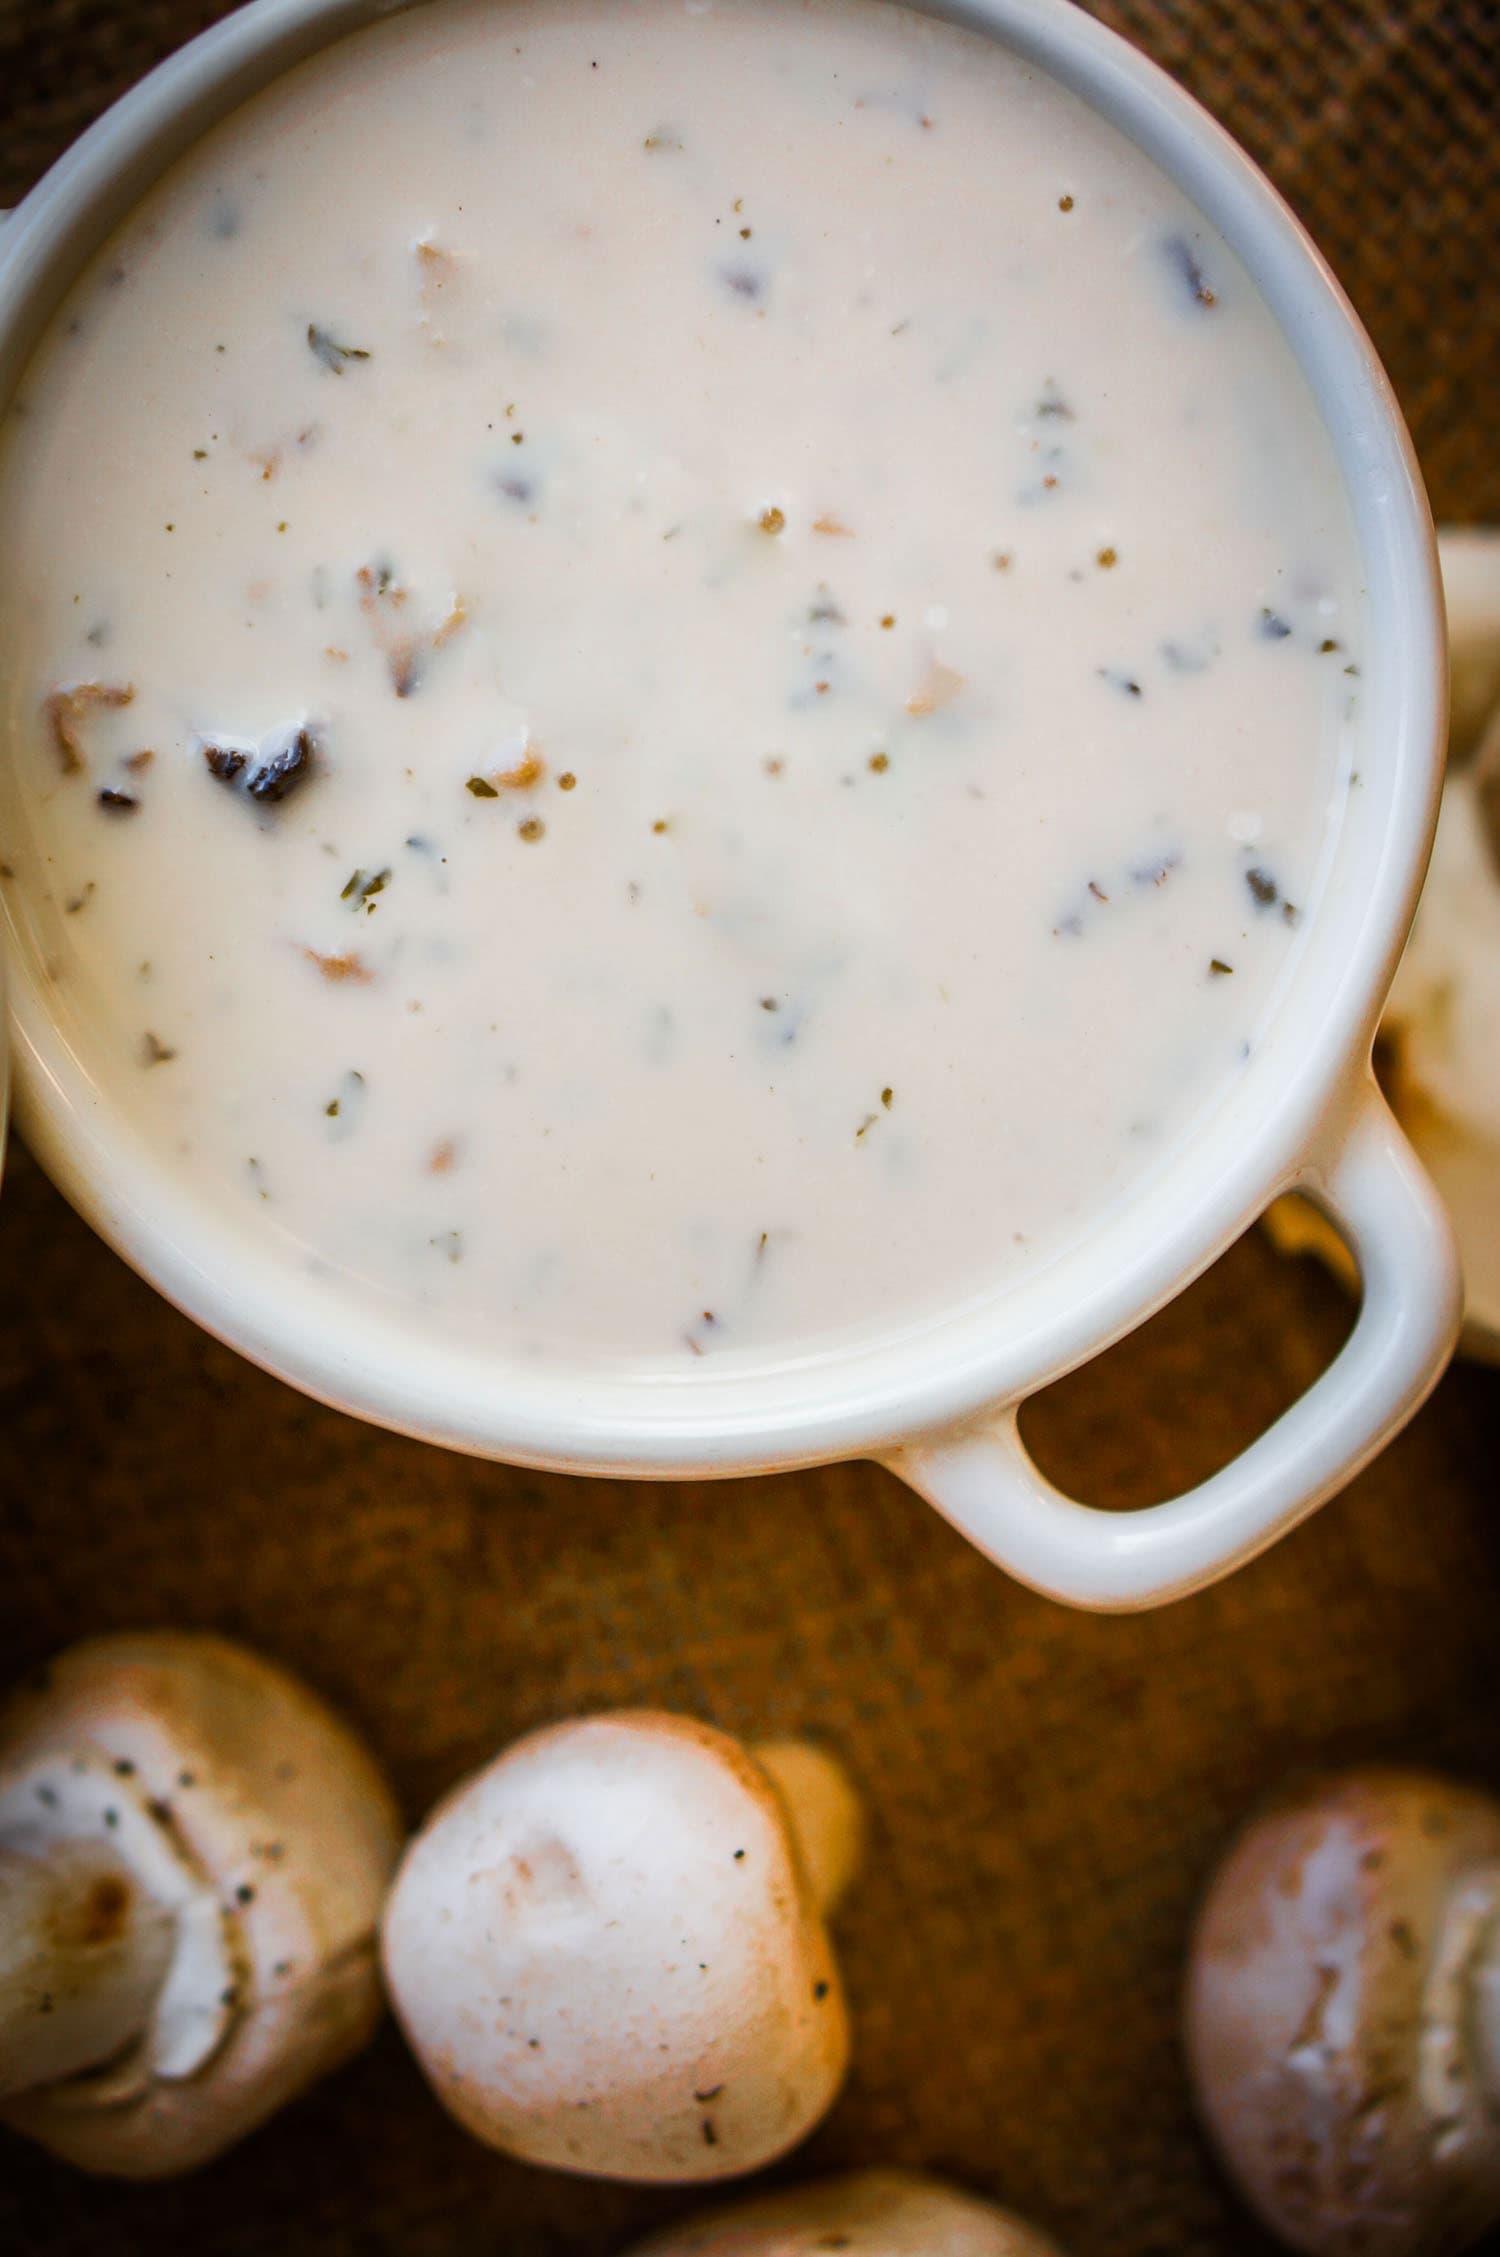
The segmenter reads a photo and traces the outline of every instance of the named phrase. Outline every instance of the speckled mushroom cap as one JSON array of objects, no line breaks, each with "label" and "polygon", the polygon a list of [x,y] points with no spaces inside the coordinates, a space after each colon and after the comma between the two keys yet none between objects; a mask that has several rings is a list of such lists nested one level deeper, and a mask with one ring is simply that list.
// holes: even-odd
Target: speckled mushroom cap
[{"label": "speckled mushroom cap", "polygon": [[719,2179],[767,2163],[805,2135],[831,2104],[845,2071],[849,2038],[837,1969],[776,1788],[738,1743],[698,1722],[650,1712],[621,1712],[546,1729],[522,1741],[440,1803],[406,1853],[384,1919],[384,1962],[394,2008],[439,2099],[479,2139],[531,2161],[581,2173],[650,2181]]},{"label": "speckled mushroom cap", "polygon": [[1461,2250],[1500,2213],[1500,1803],[1419,1772],[1368,1769],[1316,1784],[1255,1820],[1235,1845],[1210,1885],[1193,1944],[1186,2000],[1188,2049],[1200,2107],[1232,2176],[1270,2228],[1295,2248],[1332,2257],[1412,2257]]},{"label": "speckled mushroom cap", "polygon": [[637,2246],[629,2257],[818,2257],[835,2248],[850,2257],[1060,2257],[1055,2244],[1007,2212],[922,2175],[893,2171],[868,2171],[765,2197],[689,2220]]},{"label": "speckled mushroom cap", "polygon": [[169,2176],[208,2161],[365,2043],[382,2012],[375,1940],[381,1896],[400,1847],[401,1826],[386,1783],[357,1739],[305,1686],[268,1662],[216,1636],[162,1632],[104,1637],[68,1650],[0,1712],[0,1765],[14,1792],[98,1795],[97,1778],[113,1781],[98,1810],[113,1839],[154,1828],[160,1860],[185,1880],[177,1910],[185,1944],[166,1986],[163,2016],[124,2060],[6,2100],[2,2120],[83,2169],[137,2179]]}]

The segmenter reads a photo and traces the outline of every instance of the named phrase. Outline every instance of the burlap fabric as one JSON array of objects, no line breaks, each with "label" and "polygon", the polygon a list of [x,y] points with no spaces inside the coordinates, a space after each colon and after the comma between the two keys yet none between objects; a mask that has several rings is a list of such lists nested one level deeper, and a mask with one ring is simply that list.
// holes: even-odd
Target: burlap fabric
[{"label": "burlap fabric", "polygon": [[[833,2117],[783,2176],[878,2159],[933,2165],[1036,2214],[1082,2257],[1187,2257],[1268,2247],[1228,2196],[1192,2124],[1175,2032],[1181,1953],[1194,1893],[1228,1828],[1260,1793],[1305,1766],[1380,1754],[1444,1763],[1500,1786],[1495,1654],[1500,1618],[1500,1375],[1463,1367],[1388,1455],[1302,1532],[1230,1584],[1162,1615],[1114,1622],[1067,1614],[1007,1584],[897,1484],[867,1466],[719,1487],[594,1483],[490,1468],[387,1437],[312,1406],[196,1333],[105,1252],[17,1152],[0,1206],[0,1655],[10,1675],[80,1633],[147,1621],[211,1625],[255,1640],[336,1696],[386,1756],[413,1819],[457,1775],[536,1722],[605,1703],[655,1701],[703,1713],[738,1733],[816,1733],[845,1753],[873,1813],[869,1867],[838,1929],[858,2026],[855,2074]],[[1440,514],[1500,515],[1497,99],[1500,26],[1491,0],[1105,0],[1104,13],[1184,79],[1242,137],[1306,218],[1372,330],[1405,402]],[[167,2190],[91,2185],[9,2141],[0,2146],[0,2250],[33,2256],[604,2257],[683,2201],[532,2173],[484,2153],[447,2123],[389,2030],[365,2058],[215,2169]],[[1337,1288],[1251,1238],[1146,1332],[1038,1402],[1029,1427],[1051,1471],[1103,1505],[1138,1505],[1203,1475],[1283,1407],[1331,1355],[1348,1318]],[[0,0],[0,198],[14,198],[116,92],[219,10],[190,0]]]}]

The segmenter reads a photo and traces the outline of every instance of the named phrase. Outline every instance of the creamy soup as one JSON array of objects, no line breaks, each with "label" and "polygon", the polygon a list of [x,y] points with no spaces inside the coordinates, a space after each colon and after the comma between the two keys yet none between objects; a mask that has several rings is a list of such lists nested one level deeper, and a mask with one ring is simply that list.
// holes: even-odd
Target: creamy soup
[{"label": "creamy soup", "polygon": [[0,473],[4,893],[17,938],[107,1115],[151,1141],[185,1218],[210,1206],[277,1250],[300,1289],[516,1356],[581,1354],[688,1371],[690,1358],[786,1355],[921,1319],[1048,1261],[1164,1168],[1241,1070],[1295,960],[1355,757],[1362,609],[1355,544],[1327,433],[1267,310],[1223,241],[1145,158],[1049,79],[973,35],[857,0],[440,0],[361,32],[296,70],[207,136],[124,223],[58,313],[6,423]]}]

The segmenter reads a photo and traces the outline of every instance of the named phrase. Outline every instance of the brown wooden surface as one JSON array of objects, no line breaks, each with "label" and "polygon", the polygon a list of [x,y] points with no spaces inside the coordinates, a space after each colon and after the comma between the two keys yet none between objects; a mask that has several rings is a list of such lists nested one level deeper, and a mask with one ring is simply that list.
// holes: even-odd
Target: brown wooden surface
[{"label": "brown wooden surface", "polygon": [[[515,1733],[561,1713],[628,1700],[688,1708],[743,1734],[813,1732],[844,1753],[872,1810],[870,1864],[838,1928],[857,2026],[855,2074],[831,2119],[783,2175],[879,2159],[940,2167],[1037,2215],[1082,2257],[1196,2257],[1268,2247],[1230,2200],[1191,2123],[1175,2032],[1181,1953],[1194,1893],[1225,1834],[1255,1797],[1306,1766],[1379,1755],[1442,1763],[1500,1787],[1495,1639],[1500,1620],[1500,1374],[1459,1367],[1404,1438],[1304,1530],[1229,1584],[1160,1615],[1113,1621],[1068,1614],[1006,1583],[898,1484],[866,1465],[724,1486],[597,1483],[488,1467],[377,1433],[306,1402],[196,1332],[101,1247],[17,1151],[0,1205],[0,1674],[17,1673],[76,1635],[143,1622],[202,1624],[243,1636],[305,1672],[369,1732],[415,1821],[437,1792]],[[1204,95],[1292,194],[1355,296],[1402,389],[1441,512],[1500,515],[1492,400],[1500,354],[1494,129],[1500,62],[1493,0],[1345,0],[1312,12],[1284,0],[1111,0],[1107,13]],[[389,2029],[368,2055],[209,2173],[169,2189],[94,2185],[0,2135],[0,2252],[30,2256],[605,2257],[682,2200],[525,2171],[474,2147],[440,2114]],[[1199,1477],[1248,1439],[1327,1362],[1349,1320],[1337,1287],[1253,1237],[1143,1333],[1039,1402],[1028,1430],[1053,1475],[1104,1505],[1138,1505]],[[171,0],[0,0],[0,201],[14,197],[120,87],[217,10]]]}]

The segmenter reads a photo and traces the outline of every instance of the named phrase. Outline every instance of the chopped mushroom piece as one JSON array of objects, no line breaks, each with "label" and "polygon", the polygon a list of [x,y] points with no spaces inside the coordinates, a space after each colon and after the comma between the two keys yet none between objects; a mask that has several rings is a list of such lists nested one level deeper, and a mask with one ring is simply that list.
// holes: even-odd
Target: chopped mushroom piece
[{"label": "chopped mushroom piece", "polygon": [[399,1821],[386,1784],[359,1742],[302,1683],[246,1650],[210,1635],[147,1631],[101,1638],[70,1649],[0,1713],[0,2119],[83,2170],[137,2180],[171,2176],[208,2162],[365,2044],[381,2013],[375,1940],[380,1901],[400,1845]]},{"label": "chopped mushroom piece", "polygon": [[851,2257],[1059,2257],[1055,2244],[1007,2211],[920,2174],[874,2169],[757,2199],[721,2211],[691,2218],[637,2246],[629,2257],[819,2257],[835,2249]]},{"label": "chopped mushroom piece", "polygon": [[925,717],[944,709],[955,701],[965,687],[965,676],[933,658],[928,664],[921,680],[906,704],[906,710],[912,717]]},{"label": "chopped mushroom piece", "polygon": [[130,685],[109,685],[89,680],[51,693],[43,702],[43,710],[61,767],[65,774],[78,772],[85,764],[83,725],[85,715],[92,710],[125,708],[134,701],[134,688]]},{"label": "chopped mushroom piece", "polygon": [[[443,1800],[408,1849],[389,1900],[382,1937],[387,1981],[395,2011],[439,2100],[478,2138],[517,2157],[574,2172],[644,2181],[701,2181],[736,2175],[773,2160],[803,2138],[833,2102],[848,2063],[844,2000],[812,1875],[833,1886],[849,1871],[850,1794],[823,1758],[803,1772],[780,1749],[769,1772],[733,1740],[699,1722],[654,1712],[625,1712],[557,1725],[521,1741]],[[785,1796],[813,1785],[812,1853],[803,1853],[798,1817]]]},{"label": "chopped mushroom piece", "polygon": [[1186,2003],[1187,2046],[1200,2109],[1231,2175],[1268,2228],[1309,2257],[1432,2257],[1461,2250],[1500,2219],[1500,1802],[1422,1772],[1370,1768],[1317,1783],[1253,1820],[1212,1879],[1192,1947]]}]

